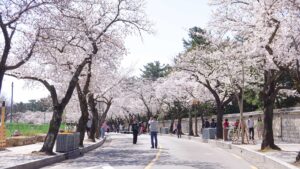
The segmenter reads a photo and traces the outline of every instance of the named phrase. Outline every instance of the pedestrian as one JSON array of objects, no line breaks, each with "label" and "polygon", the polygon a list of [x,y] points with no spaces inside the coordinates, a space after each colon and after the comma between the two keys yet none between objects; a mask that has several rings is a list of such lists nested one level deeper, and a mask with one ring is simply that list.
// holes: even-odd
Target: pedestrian
[{"label": "pedestrian", "polygon": [[156,117],[150,117],[149,123],[149,127],[151,138],[151,148],[157,148],[158,143],[157,139],[158,127],[158,123],[156,119]]},{"label": "pedestrian", "polygon": [[139,124],[135,116],[133,118],[132,126],[133,140],[133,144],[136,144],[137,143],[137,139],[139,131]]},{"label": "pedestrian", "polygon": [[101,127],[100,132],[101,138],[104,138],[105,134],[106,130],[107,132],[108,125],[107,127],[107,123],[108,122],[104,121]]},{"label": "pedestrian", "polygon": [[205,119],[204,126],[204,128],[209,128],[210,127],[210,123],[209,123],[208,119]]},{"label": "pedestrian", "polygon": [[261,117],[259,116],[257,121],[256,126],[258,137],[260,140],[262,138],[263,130],[263,126],[264,128],[263,123]]},{"label": "pedestrian", "polygon": [[86,124],[86,129],[88,137],[90,137],[90,133],[92,124],[92,119],[90,118],[88,118],[87,125]]},{"label": "pedestrian", "polygon": [[216,128],[217,125],[214,119],[215,118],[212,118],[210,126],[212,128]]},{"label": "pedestrian", "polygon": [[120,122],[119,127],[121,133],[123,130],[123,126]]},{"label": "pedestrian", "polygon": [[249,138],[250,140],[254,140],[254,120],[252,119],[252,115],[250,115],[248,120],[247,123],[248,128],[249,132]]},{"label": "pedestrian", "polygon": [[226,118],[223,124],[223,137],[224,141],[227,141],[228,139],[228,131],[229,123],[227,118]]},{"label": "pedestrian", "polygon": [[173,124],[173,133],[172,134],[178,133],[177,132],[177,126],[175,122]]},{"label": "pedestrian", "polygon": [[234,124],[234,130],[237,130],[239,125],[239,119],[236,119],[236,122]]},{"label": "pedestrian", "polygon": [[178,123],[176,129],[177,133],[177,137],[180,138],[181,138],[182,130],[181,123]]},{"label": "pedestrian", "polygon": [[223,124],[223,128],[226,129],[229,127],[229,123],[227,118],[226,118],[224,123]]},{"label": "pedestrian", "polygon": [[143,134],[145,131],[145,127],[143,122],[140,122],[140,130],[139,134]]}]

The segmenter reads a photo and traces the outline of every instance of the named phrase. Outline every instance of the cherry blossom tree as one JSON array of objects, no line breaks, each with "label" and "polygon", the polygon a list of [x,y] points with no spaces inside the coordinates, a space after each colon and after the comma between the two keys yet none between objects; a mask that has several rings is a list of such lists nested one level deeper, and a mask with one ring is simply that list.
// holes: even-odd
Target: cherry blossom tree
[{"label": "cherry blossom tree", "polygon": [[153,85],[153,81],[144,79],[131,79],[129,83],[127,83],[127,89],[131,91],[131,92],[135,94],[135,98],[141,99],[140,100],[145,109],[141,112],[147,112],[145,113],[148,119],[153,115],[153,111],[154,113],[156,108],[155,105],[155,90]]},{"label": "cherry blossom tree", "polygon": [[[2,52],[1,56],[0,65],[0,92],[1,94],[2,84],[3,78],[6,71],[17,69],[25,63],[31,58],[33,54],[39,39],[38,37],[40,33],[39,22],[39,18],[43,16],[43,12],[48,10],[53,5],[59,1],[53,0],[36,0],[14,1],[0,0],[0,26],[2,35],[0,39],[0,46]],[[63,3],[63,1],[60,2]]]},{"label": "cherry blossom tree", "polygon": [[[52,9],[53,14],[49,14],[50,21],[41,30],[40,37],[44,40],[40,43],[38,51],[34,54],[42,57],[36,59],[32,62],[27,64],[27,68],[31,68],[32,72],[24,71],[21,72],[23,78],[39,81],[50,91],[53,102],[54,115],[50,123],[50,127],[45,141],[41,151],[47,153],[52,154],[53,147],[58,131],[61,122],[61,118],[63,111],[70,99],[79,79],[80,74],[87,64],[91,62],[93,58],[100,57],[102,52],[105,53],[105,47],[109,44],[114,44],[113,39],[119,39],[136,30],[139,32],[148,29],[148,23],[145,19],[143,9],[143,1],[127,1],[123,0],[107,1],[100,0],[96,1],[86,1],[82,2],[74,1],[59,5]],[[55,88],[51,83],[56,84]]]},{"label": "cherry blossom tree", "polygon": [[252,60],[256,60],[255,64],[249,63],[263,79],[262,87],[260,89],[260,95],[262,99],[264,108],[264,134],[261,149],[264,149],[268,147],[274,149],[281,149],[274,144],[273,131],[272,126],[274,102],[279,90],[284,89],[289,87],[279,81],[287,74],[287,71],[293,66],[293,62],[298,56],[296,53],[295,46],[299,32],[299,25],[294,25],[294,23],[298,23],[299,17],[297,14],[299,11],[298,2],[294,1],[286,0],[279,1],[275,0],[251,1],[214,0],[211,0],[212,5],[216,5],[216,9],[215,14],[212,20],[212,25],[219,32],[233,36],[241,37],[245,41],[243,44],[244,48],[244,52],[251,56]]},{"label": "cherry blossom tree", "polygon": [[[197,100],[201,102],[205,102],[212,99],[211,94],[203,87],[197,82],[187,73],[184,71],[175,71],[168,75],[165,79],[164,77],[162,81],[156,88],[156,97],[162,99],[164,103],[168,106],[172,106],[177,110],[175,114],[177,114],[178,122],[179,124],[181,121],[182,113],[187,109],[189,116],[189,135],[194,135],[192,128],[192,112],[194,111],[189,108],[193,105],[193,100]],[[197,123],[197,114],[198,113],[194,112],[195,118],[196,119],[195,123]],[[195,127],[196,136],[198,132]],[[170,127],[174,126],[172,124]]]},{"label": "cherry blossom tree", "polygon": [[202,85],[210,91],[213,96],[215,100],[216,109],[217,113],[217,138],[222,138],[223,132],[222,122],[223,116],[225,110],[225,106],[229,104],[232,100],[234,96],[231,90],[228,90],[223,82],[228,78],[223,74],[223,70],[218,68],[222,66],[217,56],[222,55],[222,51],[227,43],[215,38],[208,34],[203,33],[203,37],[207,38],[207,43],[198,46],[184,54],[180,55],[177,59],[177,63],[176,66],[178,70],[184,71],[190,74],[190,76],[194,77],[197,82]]},{"label": "cherry blossom tree", "polygon": [[[115,70],[117,68],[116,67],[109,64],[109,65],[105,67],[105,66],[102,67],[102,71],[99,71],[99,68],[97,74],[93,79],[91,86],[90,95],[89,93],[88,100],[89,106],[91,110],[93,117],[93,123],[91,132],[90,139],[93,139],[98,136],[99,131],[98,130],[99,128],[103,123],[108,115],[110,111],[115,98],[118,98],[120,94],[122,82],[125,77]],[[99,105],[99,110],[97,109],[96,105]],[[96,63],[95,68],[99,66]]]},{"label": "cherry blossom tree", "polygon": [[[77,127],[77,131],[80,132],[80,145],[83,146],[83,142],[85,134],[86,126],[89,114],[88,111],[88,106],[90,107],[93,120],[91,131],[89,136],[94,142],[96,133],[98,137],[98,133],[99,124],[102,124],[110,107],[112,98],[108,99],[101,94],[102,88],[106,89],[109,84],[105,81],[113,82],[110,79],[117,79],[112,76],[112,74],[116,69],[118,64],[121,57],[124,53],[123,51],[125,50],[120,41],[118,44],[116,39],[113,44],[105,48],[106,52],[100,57],[93,59],[88,65],[88,69],[85,74],[86,74],[82,80],[83,85],[83,89],[81,89],[81,85],[79,82],[76,87],[78,98],[80,105],[81,112],[82,114],[79,120]],[[97,102],[104,102],[107,106],[107,110],[101,115],[105,115],[100,119],[104,119],[99,123],[99,118],[97,108],[96,109]],[[104,101],[98,101],[97,97],[104,98]],[[110,90],[112,88],[110,85]],[[110,83],[111,84],[115,83]]]}]

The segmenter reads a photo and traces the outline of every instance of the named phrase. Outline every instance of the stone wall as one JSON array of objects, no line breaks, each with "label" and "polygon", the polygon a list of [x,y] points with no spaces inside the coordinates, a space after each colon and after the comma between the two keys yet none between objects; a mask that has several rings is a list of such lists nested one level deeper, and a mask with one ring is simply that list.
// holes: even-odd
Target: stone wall
[{"label": "stone wall", "polygon": [[[300,107],[296,107],[292,108],[278,109],[274,110],[273,125],[273,129],[274,139],[277,141],[282,141],[292,143],[300,143]],[[247,120],[250,115],[252,115],[256,123],[259,116],[263,119],[263,112],[259,111],[254,111],[256,112],[250,112],[244,113],[244,119]],[[226,114],[228,115],[224,115],[224,120],[226,117],[229,121],[230,125],[233,125],[237,118],[238,120],[239,118],[240,114]],[[182,130],[184,133],[188,133],[188,118],[184,119],[182,119]],[[160,127],[169,127],[171,121],[169,120],[165,120],[164,123],[160,122]],[[202,124],[200,118],[198,118],[198,133],[200,136],[201,132],[201,128]],[[216,115],[211,117],[207,117],[207,118],[210,122],[212,118],[216,119]],[[259,138],[257,136],[257,132],[255,129],[255,138]],[[194,117],[193,119],[193,126],[194,124]],[[176,119],[174,123],[177,123]],[[194,130],[195,125],[192,129]]]},{"label": "stone wall", "polygon": [[32,144],[34,144],[38,142],[44,142],[44,141],[46,137],[46,135],[44,134],[40,135],[34,136],[22,136],[10,137],[6,139],[6,146],[9,147],[18,146],[22,146]]}]

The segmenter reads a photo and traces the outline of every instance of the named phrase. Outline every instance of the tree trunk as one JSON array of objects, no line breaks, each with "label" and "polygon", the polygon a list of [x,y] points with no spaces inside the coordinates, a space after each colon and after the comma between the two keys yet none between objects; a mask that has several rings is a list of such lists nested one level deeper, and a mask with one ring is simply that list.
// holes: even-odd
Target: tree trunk
[{"label": "tree trunk", "polygon": [[220,105],[217,105],[217,132],[216,136],[217,134],[217,139],[223,139],[223,126],[222,124],[224,111],[224,107]]},{"label": "tree trunk", "polygon": [[[101,127],[105,120],[107,116],[107,115],[112,103],[112,99],[111,99],[107,101],[106,104],[106,108],[104,112],[102,114],[99,120],[99,127]],[[130,128],[130,125],[129,126]],[[129,132],[129,129],[128,130]]]},{"label": "tree trunk", "polygon": [[83,142],[85,135],[87,122],[88,122],[89,113],[88,112],[88,107],[86,98],[84,94],[81,90],[80,85],[77,83],[76,87],[78,95],[79,102],[80,104],[81,113],[81,117],[79,119],[76,131],[80,133],[80,140],[79,145],[83,147]]},{"label": "tree trunk", "polygon": [[4,76],[5,71],[2,70],[2,68],[0,68],[0,94],[2,94],[1,90],[2,92],[2,84]]},{"label": "tree trunk", "polygon": [[203,116],[204,112],[200,112],[201,122],[201,135],[204,127],[203,124],[204,126],[204,116],[203,118],[204,114]]},{"label": "tree trunk", "polygon": [[274,98],[270,98],[273,96],[266,96],[263,101],[264,103],[264,125],[263,140],[261,146],[261,150],[263,150],[267,148],[269,148],[277,150],[281,150],[277,145],[276,146],[274,142],[273,131],[273,127],[272,129],[273,123],[273,112],[275,97]]},{"label": "tree trunk", "polygon": [[53,109],[53,115],[50,124],[48,132],[42,148],[39,152],[44,152],[47,154],[53,154],[53,147],[61,124],[63,112],[65,108],[72,96],[74,90],[79,79],[78,78],[81,72],[88,61],[88,59],[85,59],[78,67],[74,74],[73,75],[72,79],[71,79],[66,92],[65,95],[61,101],[61,103],[58,102],[58,98],[55,87],[54,86],[49,84],[47,81],[36,78],[28,78],[30,79],[39,81],[44,84],[44,85],[48,90],[50,93],[52,99]]},{"label": "tree trunk", "polygon": [[198,137],[199,136],[198,133],[198,121],[197,116],[198,114],[196,109],[195,114],[195,135],[194,136]]},{"label": "tree trunk", "polygon": [[193,130],[193,124],[192,115],[190,111],[189,111],[188,115],[189,113],[189,136],[193,136],[194,135]]},{"label": "tree trunk", "polygon": [[182,124],[182,118],[179,114],[178,121],[178,123],[176,123],[181,125],[181,134],[185,134],[183,133]]},{"label": "tree trunk", "polygon": [[162,122],[162,126],[165,127],[165,121],[163,117]]},{"label": "tree trunk", "polygon": [[300,152],[298,152],[298,154],[296,158],[296,162],[299,162],[300,160]]},{"label": "tree trunk", "polygon": [[51,120],[50,123],[49,129],[46,137],[42,148],[40,151],[40,152],[44,152],[47,154],[52,155],[54,154],[53,151],[54,144],[58,134],[62,119],[62,115],[63,113],[64,107],[63,107],[59,105],[55,105],[53,109],[53,115]]},{"label": "tree trunk", "polygon": [[171,122],[169,130],[170,133],[173,133],[174,129],[173,125],[174,127],[174,121],[175,121],[173,117],[171,120]]},{"label": "tree trunk", "polygon": [[88,104],[92,113],[93,117],[92,121],[92,125],[91,127],[89,139],[93,140],[95,142],[96,133],[99,132],[99,127],[97,126],[99,126],[98,122],[99,122],[98,110],[96,109],[96,105],[95,101],[94,96],[93,94],[90,94],[88,98]]},{"label": "tree trunk", "polygon": [[264,126],[263,138],[261,146],[261,150],[263,150],[267,148],[275,149],[276,150],[280,150],[280,148],[274,143],[273,130],[273,112],[275,100],[278,90],[277,92],[276,85],[276,81],[273,76],[277,76],[276,71],[272,71],[270,70],[264,72],[264,87],[262,92],[260,93],[263,100],[264,112],[264,116],[263,120]]}]

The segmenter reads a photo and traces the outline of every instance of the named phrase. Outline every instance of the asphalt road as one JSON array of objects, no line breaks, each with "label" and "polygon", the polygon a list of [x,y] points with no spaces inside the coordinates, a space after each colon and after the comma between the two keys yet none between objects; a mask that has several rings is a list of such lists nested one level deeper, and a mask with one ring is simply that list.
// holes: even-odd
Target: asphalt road
[{"label": "asphalt road", "polygon": [[132,135],[120,134],[115,134],[111,133],[105,144],[102,147],[85,154],[84,156],[74,159],[72,159],[43,168],[46,169],[257,169],[240,157],[208,144],[184,139],[178,139],[174,137],[164,136],[158,136],[159,148],[157,149],[150,149],[150,135],[142,135],[138,137],[138,143],[135,145],[132,144]]}]

